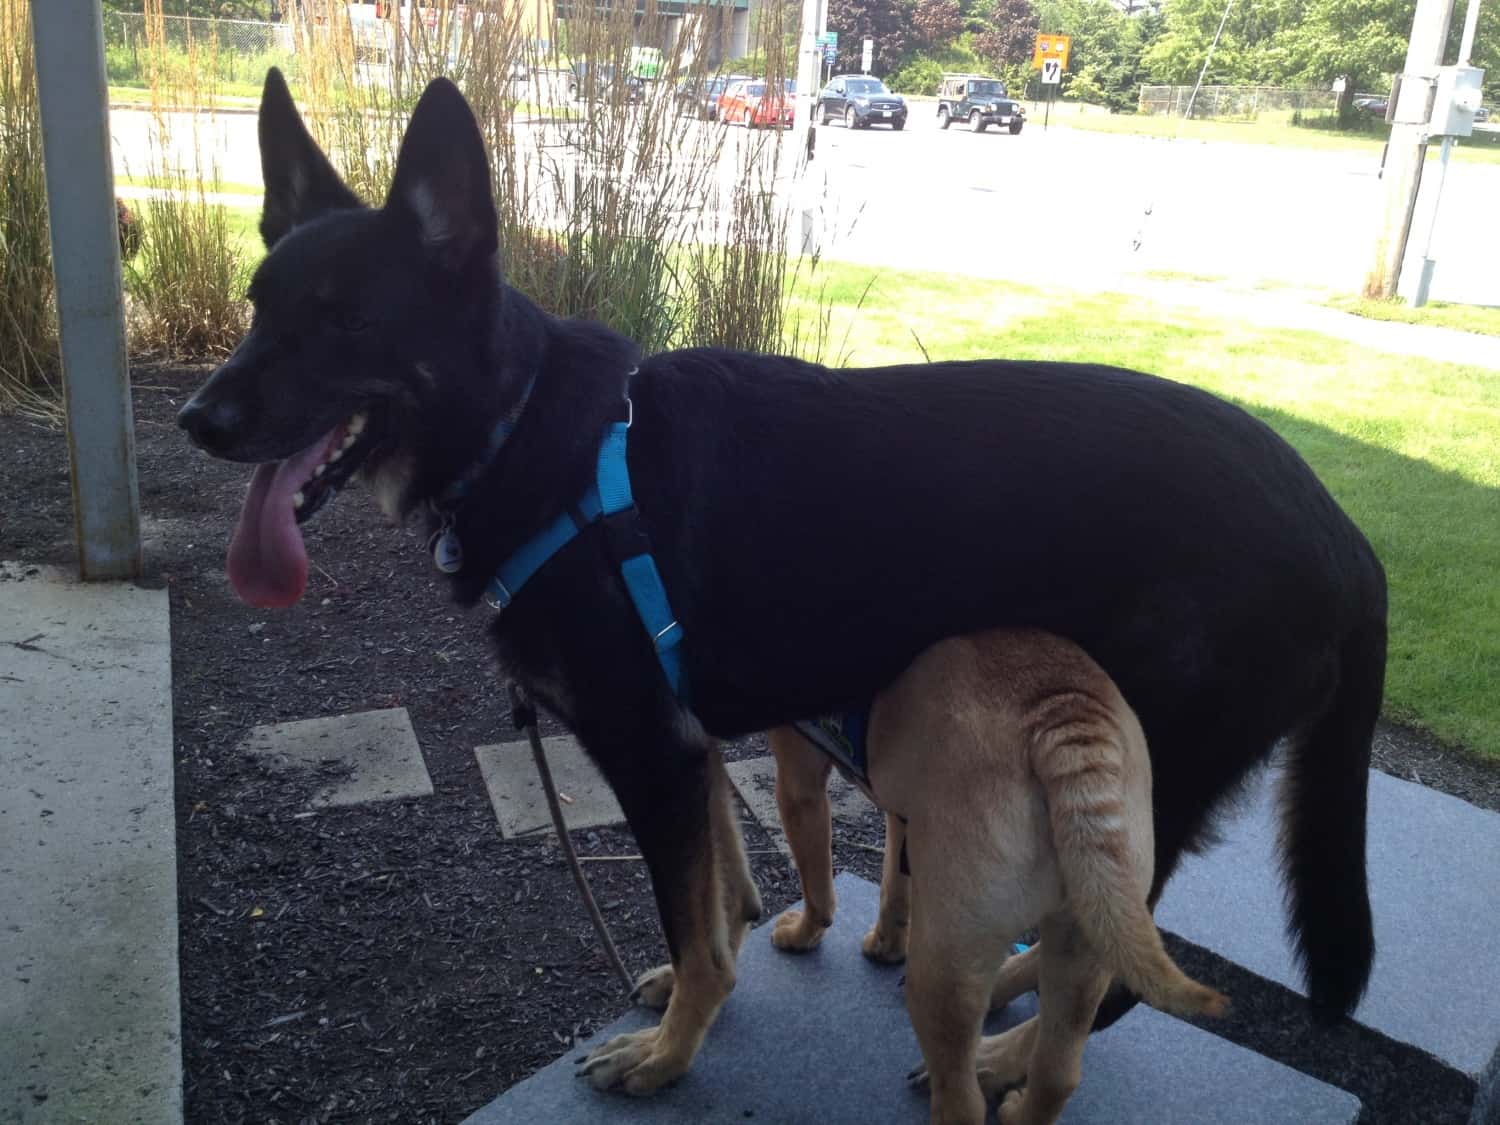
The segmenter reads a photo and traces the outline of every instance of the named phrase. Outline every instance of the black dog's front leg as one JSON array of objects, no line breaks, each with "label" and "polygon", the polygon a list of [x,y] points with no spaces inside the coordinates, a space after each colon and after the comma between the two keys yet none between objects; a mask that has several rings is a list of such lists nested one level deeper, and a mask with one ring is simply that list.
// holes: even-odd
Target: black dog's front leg
[{"label": "black dog's front leg", "polygon": [[643,757],[638,749],[595,755],[619,800],[649,868],[671,958],[671,967],[655,970],[642,978],[641,989],[670,996],[660,1026],[613,1039],[588,1055],[582,1070],[598,1088],[620,1087],[633,1094],[649,1093],[681,1076],[689,1067],[719,1009],[735,985],[735,959],[749,925],[760,913],[760,903],[745,857],[729,781],[718,750],[678,745],[668,754]]}]

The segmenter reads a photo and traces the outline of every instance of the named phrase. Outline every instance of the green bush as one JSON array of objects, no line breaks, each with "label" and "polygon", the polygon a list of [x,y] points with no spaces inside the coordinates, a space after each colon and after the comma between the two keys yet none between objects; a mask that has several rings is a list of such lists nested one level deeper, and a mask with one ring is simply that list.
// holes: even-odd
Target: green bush
[{"label": "green bush", "polygon": [[890,76],[888,82],[889,88],[898,94],[931,95],[937,92],[945,68],[938,62],[930,57],[919,55],[911,60]]}]

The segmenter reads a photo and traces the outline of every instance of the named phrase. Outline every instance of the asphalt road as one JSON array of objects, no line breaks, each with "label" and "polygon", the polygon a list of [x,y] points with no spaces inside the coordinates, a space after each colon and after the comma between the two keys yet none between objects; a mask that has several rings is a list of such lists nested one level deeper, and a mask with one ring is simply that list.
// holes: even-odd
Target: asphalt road
[{"label": "asphalt road", "polygon": [[[814,208],[826,256],[889,266],[1101,289],[1123,273],[1156,270],[1272,284],[1357,289],[1371,263],[1381,201],[1378,155],[1118,136],[1029,122],[1020,136],[1000,130],[939,129],[930,105],[916,103],[905,131],[820,126],[811,177],[798,181],[787,158],[775,190],[797,206]],[[1437,262],[1432,298],[1500,306],[1500,165],[1454,162],[1447,177],[1433,250]],[[225,182],[260,182],[253,115],[174,115],[166,151],[181,156],[196,142],[213,154]],[[142,174],[151,154],[150,117],[142,112],[115,111],[111,118],[117,169]],[[1435,160],[1424,177],[1405,277],[1415,283],[1439,179]],[[766,135],[729,127],[732,144],[767,143]],[[535,143],[562,141],[567,130],[554,126],[532,131]],[[768,143],[796,144],[783,133]]]}]

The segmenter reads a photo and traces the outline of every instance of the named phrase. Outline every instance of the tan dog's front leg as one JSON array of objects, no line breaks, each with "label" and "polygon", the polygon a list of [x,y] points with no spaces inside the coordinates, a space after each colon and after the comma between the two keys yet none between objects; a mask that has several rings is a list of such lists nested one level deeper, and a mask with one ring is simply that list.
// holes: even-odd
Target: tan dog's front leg
[{"label": "tan dog's front leg", "polygon": [[1004,963],[993,987],[990,1002],[991,1010],[1002,1008],[1023,994],[1036,991],[1038,986],[1040,960],[1042,953],[1040,944],[1033,944],[1023,952],[1012,954]]},{"label": "tan dog's front leg", "polygon": [[876,923],[864,938],[862,948],[865,956],[880,963],[897,964],[907,959],[910,917],[910,877],[901,872],[901,858],[906,836],[905,822],[893,814],[886,813],[886,838],[883,862],[879,912]]},{"label": "tan dog's front leg", "polygon": [[782,826],[792,853],[804,895],[804,910],[788,910],[777,919],[771,937],[776,947],[789,951],[807,951],[817,946],[833,920],[836,907],[831,854],[831,810],[826,787],[832,762],[791,727],[773,729],[768,737],[776,762],[776,795]]}]

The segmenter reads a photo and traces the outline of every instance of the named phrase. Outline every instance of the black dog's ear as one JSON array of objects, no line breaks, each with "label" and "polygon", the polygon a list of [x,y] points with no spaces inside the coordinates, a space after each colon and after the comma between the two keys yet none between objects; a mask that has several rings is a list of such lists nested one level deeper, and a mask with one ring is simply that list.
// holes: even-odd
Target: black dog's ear
[{"label": "black dog's ear", "polygon": [[479,127],[463,96],[452,82],[440,77],[429,84],[415,108],[401,146],[386,209],[406,212],[416,222],[422,240],[431,258],[446,269],[457,271],[481,258],[493,259],[498,246],[497,218],[492,193],[488,161]]},{"label": "black dog's ear", "polygon": [[267,72],[259,114],[258,129],[265,193],[260,232],[268,250],[294,227],[332,209],[361,207],[362,203],[341,179],[308,131],[295,106],[281,71],[273,67]]}]

